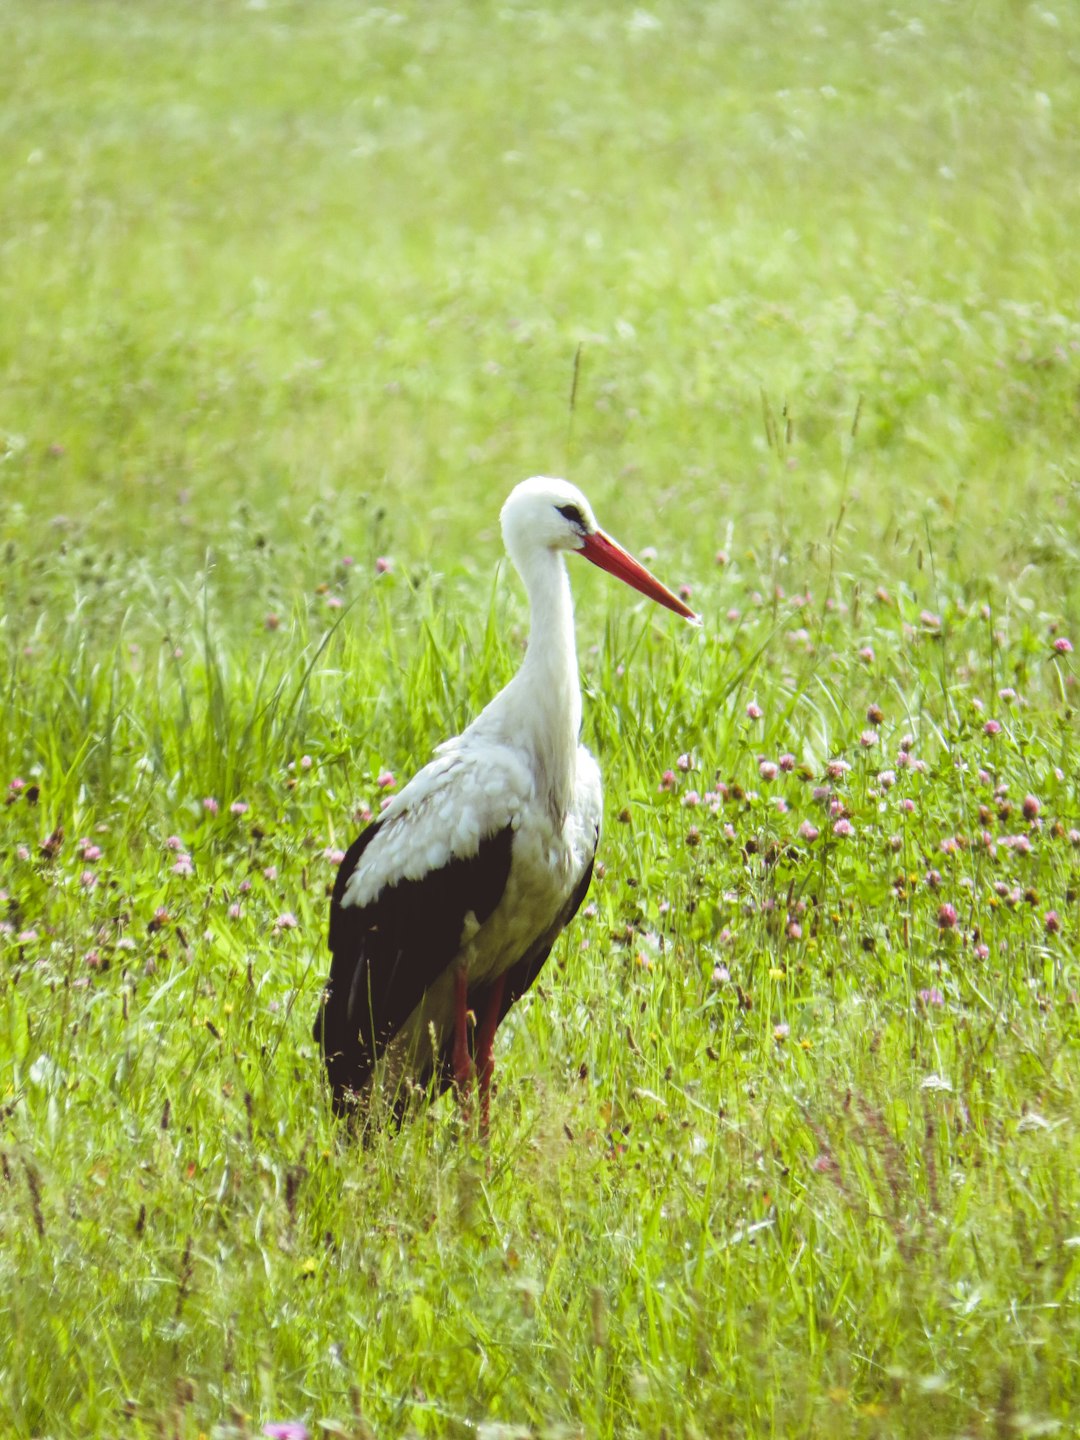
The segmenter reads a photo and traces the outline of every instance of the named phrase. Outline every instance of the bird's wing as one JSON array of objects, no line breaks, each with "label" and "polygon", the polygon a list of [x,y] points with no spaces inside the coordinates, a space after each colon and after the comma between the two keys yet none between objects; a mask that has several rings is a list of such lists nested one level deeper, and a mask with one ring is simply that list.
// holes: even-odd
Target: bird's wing
[{"label": "bird's wing", "polygon": [[507,885],[516,820],[529,795],[529,773],[511,754],[476,756],[459,753],[441,756],[411,781],[346,854],[336,880],[331,906],[329,942],[333,959],[315,1034],[322,1042],[337,1109],[345,1108],[348,1092],[364,1089],[375,1061],[458,952],[464,937],[493,913]]}]

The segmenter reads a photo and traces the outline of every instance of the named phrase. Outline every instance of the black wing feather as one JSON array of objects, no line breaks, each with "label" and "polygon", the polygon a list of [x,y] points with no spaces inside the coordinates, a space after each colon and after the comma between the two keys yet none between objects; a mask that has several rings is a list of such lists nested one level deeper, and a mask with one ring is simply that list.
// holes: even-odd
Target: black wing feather
[{"label": "black wing feather", "polygon": [[[339,870],[332,895],[329,934],[332,962],[321,1009],[315,1025],[315,1037],[321,1042],[337,1113],[348,1110],[350,1094],[364,1091],[376,1061],[430,988],[446,969],[460,945],[466,916],[471,912],[481,924],[493,913],[504,891],[510,871],[513,831],[509,826],[483,840],[475,857],[456,858],[419,880],[403,880],[385,887],[363,908],[342,905],[347,883],[382,822],[376,820],[349,849]],[[430,1066],[414,1078],[423,1085],[430,1074]]]}]

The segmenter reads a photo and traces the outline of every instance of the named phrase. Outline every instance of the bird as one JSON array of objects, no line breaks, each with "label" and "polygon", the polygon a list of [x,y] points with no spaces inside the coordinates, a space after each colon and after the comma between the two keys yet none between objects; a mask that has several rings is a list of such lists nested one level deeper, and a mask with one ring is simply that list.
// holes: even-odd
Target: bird
[{"label": "bird", "polygon": [[336,1112],[377,1128],[388,1115],[399,1125],[414,1094],[434,1097],[454,1085],[465,1105],[474,1076],[479,1094],[481,1135],[488,1135],[495,1032],[511,1008],[532,986],[559,935],[579,910],[590,886],[602,820],[602,780],[596,760],[579,741],[582,710],[567,556],[580,556],[696,625],[695,612],[599,527],[585,495],[566,480],[537,476],[515,485],[500,513],[503,544],[527,591],[531,617],[526,653],[516,674],[460,735],[438,744],[430,761],[399,791],[344,854],[331,894],[328,941],[332,959],[314,1026]]}]

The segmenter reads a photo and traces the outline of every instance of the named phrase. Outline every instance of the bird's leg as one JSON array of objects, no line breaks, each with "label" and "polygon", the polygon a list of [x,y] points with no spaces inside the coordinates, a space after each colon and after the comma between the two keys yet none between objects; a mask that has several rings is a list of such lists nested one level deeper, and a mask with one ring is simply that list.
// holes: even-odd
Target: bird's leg
[{"label": "bird's leg", "polygon": [[473,1071],[473,1064],[469,1049],[468,1036],[468,976],[465,966],[458,966],[454,976],[454,1037],[452,1060],[455,1086],[463,1104],[467,1095]]},{"label": "bird's leg", "polygon": [[488,1004],[476,1038],[476,1062],[480,1100],[480,1135],[486,1139],[489,1127],[490,1087],[494,1067],[493,1060],[493,1048],[495,1033],[499,1022],[505,979],[505,972],[495,980],[489,994]]}]

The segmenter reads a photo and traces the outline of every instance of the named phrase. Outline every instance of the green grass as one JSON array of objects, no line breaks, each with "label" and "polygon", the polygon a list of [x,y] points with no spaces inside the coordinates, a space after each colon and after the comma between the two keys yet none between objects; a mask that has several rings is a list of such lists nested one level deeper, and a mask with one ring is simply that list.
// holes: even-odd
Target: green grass
[{"label": "green grass", "polygon": [[[1080,1427],[1080,737],[1080,259],[1075,154],[1080,21],[1071,7],[919,2],[905,14],[830,0],[784,5],[401,6],[13,0],[1,16],[0,549],[4,722],[0,733],[0,1368],[5,1432],[24,1437],[249,1435],[280,1418],[358,1436],[1066,1436]],[[333,1123],[312,1037],[333,868],[387,766],[403,779],[514,672],[527,625],[521,589],[500,563],[497,508],[516,479],[565,472],[585,488],[604,523],[672,585],[689,584],[706,623],[699,635],[575,565],[588,741],[602,761],[609,807],[592,901],[499,1038],[491,1144],[485,1152],[446,1102],[361,1151]]]}]

